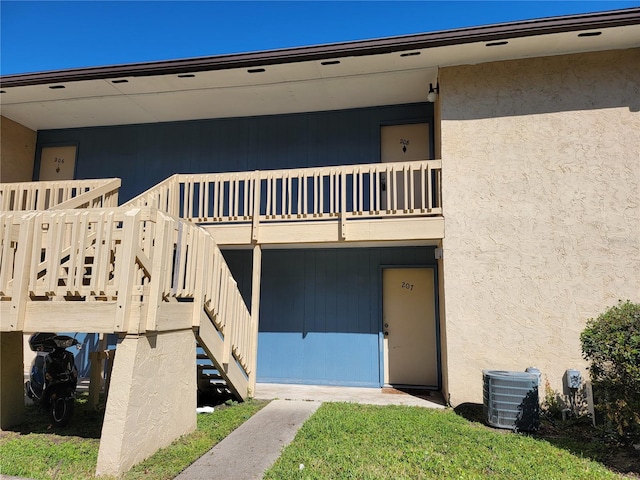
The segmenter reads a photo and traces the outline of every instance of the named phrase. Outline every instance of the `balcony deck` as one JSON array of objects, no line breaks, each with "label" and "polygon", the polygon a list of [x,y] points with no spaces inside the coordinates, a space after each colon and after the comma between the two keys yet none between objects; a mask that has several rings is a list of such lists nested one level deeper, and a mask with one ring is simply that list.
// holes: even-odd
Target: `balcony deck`
[{"label": "balcony deck", "polygon": [[211,174],[175,175],[125,204],[131,206],[150,206],[197,224],[210,231],[221,247],[246,248],[258,243],[266,248],[309,246],[336,247],[342,246],[419,245],[434,245],[444,237],[444,221],[440,196],[441,160],[369,164],[298,169]]}]

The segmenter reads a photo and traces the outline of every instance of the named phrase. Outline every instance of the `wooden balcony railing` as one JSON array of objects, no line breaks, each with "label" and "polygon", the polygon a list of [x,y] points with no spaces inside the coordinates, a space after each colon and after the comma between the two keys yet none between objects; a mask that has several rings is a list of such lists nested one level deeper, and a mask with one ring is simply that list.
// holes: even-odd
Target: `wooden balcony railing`
[{"label": "wooden balcony railing", "polygon": [[87,208],[109,208],[118,206],[118,194],[121,183],[119,178],[107,179],[58,181],[9,183],[0,183],[0,211],[28,211],[56,209]]},{"label": "wooden balcony railing", "polygon": [[252,222],[256,225],[265,222],[319,220],[340,218],[343,222],[370,217],[437,216],[442,214],[440,189],[441,167],[440,159],[414,162],[352,165],[282,170],[208,174],[174,175],[126,204],[132,206],[151,206],[181,218],[200,223],[224,223]]},{"label": "wooden balcony railing", "polygon": [[[94,210],[61,210],[25,213],[0,213],[0,312],[2,331],[34,330],[46,326],[55,331],[122,332],[132,333],[198,327],[205,316],[215,327],[219,338],[223,338],[222,352],[216,353],[221,364],[228,364],[233,356],[241,366],[247,376],[255,366],[254,324],[225,261],[213,238],[205,230],[152,208],[115,208]],[[37,316],[40,323],[24,324]],[[189,307],[191,313],[185,316],[183,307]],[[165,306],[172,314],[162,313]]]}]

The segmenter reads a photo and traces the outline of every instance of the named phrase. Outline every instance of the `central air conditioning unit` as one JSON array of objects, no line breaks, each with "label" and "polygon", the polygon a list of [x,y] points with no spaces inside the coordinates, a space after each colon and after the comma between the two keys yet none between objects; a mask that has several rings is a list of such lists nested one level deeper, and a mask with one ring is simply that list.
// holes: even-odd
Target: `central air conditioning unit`
[{"label": "central air conditioning unit", "polygon": [[539,375],[535,373],[503,371],[497,370],[483,370],[483,407],[484,419],[488,425],[499,428],[510,429],[516,431],[534,431],[538,429],[540,412],[538,389],[539,383]]}]

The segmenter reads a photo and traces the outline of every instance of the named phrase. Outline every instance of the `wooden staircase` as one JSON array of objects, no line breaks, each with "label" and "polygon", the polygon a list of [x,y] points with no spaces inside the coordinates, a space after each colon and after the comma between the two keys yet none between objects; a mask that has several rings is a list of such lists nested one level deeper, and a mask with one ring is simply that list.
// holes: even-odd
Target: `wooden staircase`
[{"label": "wooden staircase", "polygon": [[[197,384],[205,390],[222,392],[225,388],[239,400],[253,395],[256,379],[258,320],[263,246],[314,245],[332,246],[413,243],[429,243],[443,239],[444,231],[440,189],[441,161],[436,160],[384,164],[380,163],[282,170],[172,176],[126,204],[117,206],[120,179],[0,184],[0,355],[3,367],[0,389],[0,429],[17,419],[24,408],[22,366],[23,332],[57,331],[119,334],[95,474],[117,476],[161,447],[196,428]],[[245,304],[218,245],[253,249],[251,314]],[[16,374],[5,375],[8,367]]]},{"label": "wooden staircase", "polygon": [[218,373],[217,384],[223,379],[227,387],[238,399],[245,399],[251,392],[251,382],[255,382],[256,338],[257,321],[252,318],[216,243],[208,232],[194,224],[147,207],[107,207],[113,200],[113,188],[119,186],[119,180],[91,184],[92,189],[71,181],[58,186],[53,182],[0,185],[0,205],[9,211],[0,211],[0,332],[68,331],[110,333],[125,335],[192,329],[197,340]]}]

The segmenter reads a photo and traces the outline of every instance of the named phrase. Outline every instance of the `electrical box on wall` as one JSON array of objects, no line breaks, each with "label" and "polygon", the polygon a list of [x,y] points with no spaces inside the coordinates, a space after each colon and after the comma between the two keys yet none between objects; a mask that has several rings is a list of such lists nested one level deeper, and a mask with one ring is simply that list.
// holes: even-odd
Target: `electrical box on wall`
[{"label": "electrical box on wall", "polygon": [[568,369],[565,373],[566,383],[567,387],[571,390],[578,390],[581,386],[581,375],[580,371],[572,369]]}]

